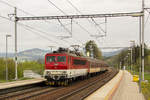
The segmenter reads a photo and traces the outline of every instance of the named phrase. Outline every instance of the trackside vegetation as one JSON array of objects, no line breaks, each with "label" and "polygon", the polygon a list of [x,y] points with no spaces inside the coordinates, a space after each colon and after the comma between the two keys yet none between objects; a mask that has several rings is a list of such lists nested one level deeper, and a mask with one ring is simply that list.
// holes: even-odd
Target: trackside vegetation
[{"label": "trackside vegetation", "polygon": [[[142,82],[142,93],[143,93],[146,100],[150,100],[150,82]],[[150,75],[149,76],[150,78]],[[146,79],[146,78],[145,77],[145,79]]]},{"label": "trackside vegetation", "polygon": [[[38,61],[27,61],[23,62],[19,62],[18,65],[18,75],[19,79],[24,79],[23,76],[23,71],[26,70],[32,70],[32,71],[41,75],[43,74],[44,68],[44,64]],[[13,59],[8,59],[7,63],[8,61],[8,77],[9,81],[10,81],[14,80],[15,76],[15,63]],[[4,82],[6,78],[6,62],[4,58],[0,58],[0,82]]]}]

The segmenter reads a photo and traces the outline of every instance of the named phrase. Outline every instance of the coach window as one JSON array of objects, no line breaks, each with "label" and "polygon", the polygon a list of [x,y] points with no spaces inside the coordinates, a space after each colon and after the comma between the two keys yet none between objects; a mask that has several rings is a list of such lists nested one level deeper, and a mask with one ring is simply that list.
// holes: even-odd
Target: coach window
[{"label": "coach window", "polygon": [[74,65],[86,65],[86,60],[82,60],[74,59],[73,62]]}]

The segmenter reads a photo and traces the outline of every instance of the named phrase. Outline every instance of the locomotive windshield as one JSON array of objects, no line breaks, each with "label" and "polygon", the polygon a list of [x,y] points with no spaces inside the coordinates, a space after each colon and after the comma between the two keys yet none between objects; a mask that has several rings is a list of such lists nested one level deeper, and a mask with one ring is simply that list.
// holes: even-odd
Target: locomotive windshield
[{"label": "locomotive windshield", "polygon": [[47,56],[46,58],[46,62],[56,62],[55,59],[57,57],[53,56]]},{"label": "locomotive windshield", "polygon": [[46,62],[66,62],[66,56],[47,56],[46,58]]},{"label": "locomotive windshield", "polygon": [[58,56],[57,58],[57,62],[66,62],[66,56]]}]

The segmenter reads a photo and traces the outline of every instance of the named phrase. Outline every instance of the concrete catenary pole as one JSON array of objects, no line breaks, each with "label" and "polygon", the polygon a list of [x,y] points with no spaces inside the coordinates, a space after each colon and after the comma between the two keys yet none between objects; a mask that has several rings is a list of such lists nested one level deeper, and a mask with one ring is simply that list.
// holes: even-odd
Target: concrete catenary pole
[{"label": "concrete catenary pole", "polygon": [[[144,15],[143,13],[142,20],[142,79],[144,82]],[[144,14],[144,6],[145,8],[144,0],[142,0],[142,11]]]},{"label": "concrete catenary pole", "polygon": [[132,71],[132,54],[133,56],[132,51],[132,46],[131,49],[131,73]]},{"label": "concrete catenary pole", "polygon": [[142,20],[140,16],[139,18],[139,45],[140,43],[139,52],[140,57],[139,64],[139,91],[141,94],[141,77],[142,79],[141,75],[141,71],[142,63],[141,65],[142,57],[141,52],[142,54],[141,50],[142,52],[141,41],[141,34],[142,36],[141,23],[142,23],[141,20]]},{"label": "concrete catenary pole", "polygon": [[15,80],[19,79],[18,78],[18,73],[17,66],[18,68],[17,63],[17,8],[15,7],[14,15],[15,19]]}]

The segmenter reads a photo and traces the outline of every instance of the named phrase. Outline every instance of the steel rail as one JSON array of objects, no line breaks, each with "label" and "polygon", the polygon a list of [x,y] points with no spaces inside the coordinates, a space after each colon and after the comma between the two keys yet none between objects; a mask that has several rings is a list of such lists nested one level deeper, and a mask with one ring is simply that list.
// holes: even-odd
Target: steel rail
[{"label": "steel rail", "polygon": [[[111,78],[105,81],[105,79],[102,84],[96,88],[92,90],[85,95],[80,98],[82,100],[84,99],[93,93],[105,84],[105,82],[107,82],[111,80]],[[118,72],[114,73],[115,74],[111,76],[114,77],[116,76]]]},{"label": "steel rail", "polygon": [[17,98],[19,96],[27,94],[41,90],[43,90],[49,87],[33,87],[28,89],[27,89],[19,91],[18,91],[11,93],[0,96],[0,100],[3,100],[13,98]]},{"label": "steel rail", "polygon": [[[34,87],[40,86],[44,83],[42,81],[41,83],[37,83],[33,84],[20,86],[8,88],[4,89],[0,89],[0,96],[3,95],[10,93],[15,92],[22,90],[28,89]],[[12,82],[12,84],[13,84],[13,83]]]},{"label": "steel rail", "polygon": [[[84,84],[80,89],[79,86],[75,90],[75,87],[71,92],[70,89],[72,86],[70,87],[62,87],[52,88],[46,89],[46,88],[45,86],[45,90],[43,86],[43,90],[39,88],[40,89],[36,89],[29,91],[31,90],[27,90],[20,92],[22,93],[15,93],[14,95],[9,95],[9,97],[4,98],[6,99],[10,99],[11,96],[13,97],[11,99],[23,100],[32,99],[30,100],[35,99],[39,100],[37,99],[40,98],[44,95],[47,94],[45,95],[52,97],[49,95],[53,94],[52,95],[56,93],[59,93],[56,95],[56,99],[59,100],[60,100],[68,96],[68,97],[70,96],[79,95],[81,95],[76,93],[81,92],[85,93],[82,91],[87,91],[83,89],[85,89],[91,86],[91,87],[96,83],[100,83],[101,86],[106,83],[108,80],[106,80],[106,77],[110,77],[110,75],[112,78],[112,73],[110,69],[109,71],[106,72],[108,73],[105,73],[101,74],[100,79],[98,77],[95,79],[94,79],[93,83],[92,81],[86,85],[85,86],[84,88]],[[81,100],[81,99],[86,97],[92,93],[100,87],[100,86],[96,85],[99,87],[93,89],[89,89],[91,90],[87,92],[85,96],[85,94],[79,99]],[[66,94],[61,96],[61,98],[59,95],[60,91],[66,91]],[[111,78],[108,79],[110,80]],[[76,85],[78,84],[77,82]],[[70,92],[67,91],[69,90]],[[67,88],[69,89],[66,89]]]},{"label": "steel rail", "polygon": [[30,99],[37,96],[42,95],[47,93],[52,92],[61,88],[63,87],[58,87],[60,88],[55,88],[51,89],[51,88],[42,92],[30,94],[27,96],[18,98],[17,100],[25,100]]},{"label": "steel rail", "polygon": [[88,88],[95,85],[95,84],[99,82],[100,83],[98,87],[94,88],[94,89],[87,93],[83,96],[80,97],[80,100],[82,100],[98,89],[102,86],[107,82],[113,78],[111,77],[114,77],[118,72],[113,73],[113,70],[112,72],[106,73],[106,75],[102,77],[106,77],[105,78],[94,81],[91,83],[90,83],[87,85],[83,87],[69,93],[59,98],[56,99],[59,100],[66,100],[66,98],[68,98],[74,95],[79,93],[79,92],[83,91]]}]

